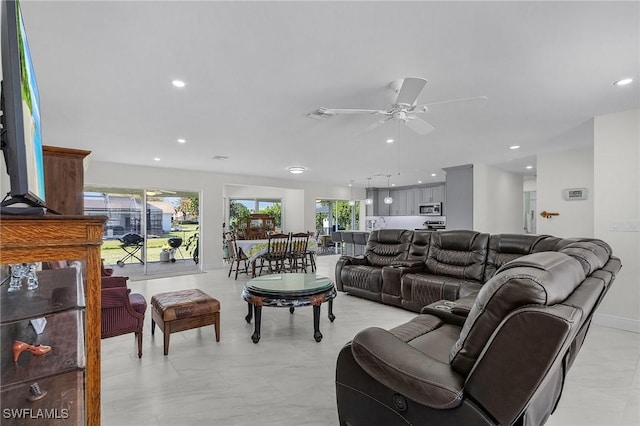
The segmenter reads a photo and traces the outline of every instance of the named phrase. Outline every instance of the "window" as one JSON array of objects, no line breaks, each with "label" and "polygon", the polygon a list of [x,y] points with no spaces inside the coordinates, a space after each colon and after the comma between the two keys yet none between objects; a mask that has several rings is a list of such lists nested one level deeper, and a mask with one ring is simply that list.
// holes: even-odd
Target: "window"
[{"label": "window", "polygon": [[231,231],[235,231],[244,223],[251,213],[256,213],[267,214],[274,217],[276,228],[282,229],[281,200],[269,199],[231,199],[229,207],[229,225]]}]

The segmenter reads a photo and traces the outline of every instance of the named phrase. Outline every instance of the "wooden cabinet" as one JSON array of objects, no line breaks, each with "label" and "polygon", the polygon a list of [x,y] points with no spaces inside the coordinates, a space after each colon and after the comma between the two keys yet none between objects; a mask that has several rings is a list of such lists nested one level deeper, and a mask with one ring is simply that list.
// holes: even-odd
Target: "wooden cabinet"
[{"label": "wooden cabinet", "polygon": [[92,152],[90,151],[48,146],[43,146],[43,158],[45,181],[45,203],[47,207],[59,213],[66,215],[80,215],[84,214],[84,205],[83,201],[84,193],[84,159]]},{"label": "wooden cabinet", "polygon": [[[100,352],[101,338],[100,315],[100,248],[105,216],[63,216],[47,215],[39,217],[3,216],[0,220],[0,269],[3,280],[10,281],[11,264],[36,263],[38,287],[29,290],[25,278],[21,288],[10,292],[10,283],[0,286],[0,337],[2,350],[0,354],[0,390],[4,416],[9,410],[10,419],[2,417],[11,424],[33,424],[33,418],[18,418],[21,412],[22,416],[47,415],[46,425],[84,424],[93,426],[100,424]],[[51,346],[51,351],[38,357],[29,351],[21,353],[16,362],[11,348],[16,341]],[[69,267],[58,269],[43,269],[49,262],[66,260]],[[41,393],[33,392],[36,386]]]},{"label": "wooden cabinet", "polygon": [[275,231],[275,218],[265,214],[251,214],[244,225],[242,223],[237,238],[250,240],[257,239],[266,239],[269,232]]}]

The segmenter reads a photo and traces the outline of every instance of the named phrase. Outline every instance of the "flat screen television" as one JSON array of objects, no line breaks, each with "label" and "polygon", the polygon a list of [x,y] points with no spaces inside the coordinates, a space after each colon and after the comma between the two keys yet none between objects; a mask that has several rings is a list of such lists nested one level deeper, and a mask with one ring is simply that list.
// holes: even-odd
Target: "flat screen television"
[{"label": "flat screen television", "polygon": [[10,178],[10,191],[2,204],[2,213],[23,213],[27,214],[42,213],[45,206],[45,194],[44,171],[40,115],[40,100],[33,65],[19,3],[15,0],[2,0],[1,35],[2,80],[1,103],[2,116],[0,118],[2,129],[0,140],[7,170]]}]

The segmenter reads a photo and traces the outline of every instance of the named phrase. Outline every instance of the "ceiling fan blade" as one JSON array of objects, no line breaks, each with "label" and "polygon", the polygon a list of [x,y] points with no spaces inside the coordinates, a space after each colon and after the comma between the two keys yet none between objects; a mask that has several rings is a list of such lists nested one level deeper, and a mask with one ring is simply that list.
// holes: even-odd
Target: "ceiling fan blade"
[{"label": "ceiling fan blade", "polygon": [[417,78],[405,78],[403,82],[402,86],[399,92],[395,103],[398,104],[414,105],[416,103],[417,99],[424,87],[427,82],[427,79]]},{"label": "ceiling fan blade", "polygon": [[387,111],[382,110],[362,109],[338,109],[320,108],[319,110],[326,115],[349,114],[387,114]]},{"label": "ceiling fan blade", "polygon": [[489,98],[486,96],[476,96],[478,97],[474,97],[455,99],[442,101],[431,103],[420,105],[415,107],[414,111],[417,112],[426,112],[428,108],[427,107],[435,105],[443,104],[448,103],[461,102],[475,100],[486,100]]},{"label": "ceiling fan blade", "polygon": [[410,116],[405,124],[417,133],[423,135],[429,133],[434,130],[434,127],[429,124],[420,118],[416,116]]},{"label": "ceiling fan blade", "polygon": [[384,118],[375,122],[369,126],[365,129],[365,132],[368,132],[373,130],[385,123],[389,120],[392,119],[392,115],[388,117]]}]

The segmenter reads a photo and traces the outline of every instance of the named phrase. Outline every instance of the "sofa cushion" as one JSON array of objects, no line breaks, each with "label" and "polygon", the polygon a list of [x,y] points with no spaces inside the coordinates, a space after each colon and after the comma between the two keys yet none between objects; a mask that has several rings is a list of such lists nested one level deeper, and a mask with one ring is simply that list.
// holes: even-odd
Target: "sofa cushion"
[{"label": "sofa cushion", "polygon": [[430,247],[426,262],[426,271],[431,274],[451,277],[482,282],[487,254],[489,234],[472,231],[460,230],[454,231],[433,232],[431,236]]},{"label": "sofa cushion", "polygon": [[452,367],[465,377],[470,372],[483,349],[500,323],[517,308],[530,304],[550,306],[563,302],[580,284],[586,277],[580,262],[566,254],[557,252],[542,252],[521,257],[503,266],[493,278],[482,287],[465,323],[459,338],[452,348],[450,357]]},{"label": "sofa cushion", "polygon": [[418,261],[425,262],[428,252],[433,231],[417,231],[419,230],[413,232],[413,237],[409,249],[407,259],[409,261]]},{"label": "sofa cushion", "polygon": [[595,271],[602,268],[607,262],[611,255],[611,249],[609,245],[601,241],[587,240],[581,240],[567,245],[560,250],[560,252],[565,253],[577,259],[583,266],[586,275],[589,275]]},{"label": "sofa cushion", "polygon": [[548,236],[543,236],[524,234],[499,234],[489,236],[488,250],[483,283],[492,278],[501,266],[521,256],[530,254],[533,247]]},{"label": "sofa cushion", "polygon": [[412,231],[400,229],[384,229],[371,232],[367,245],[365,256],[370,265],[379,267],[388,266],[397,261],[401,261],[406,260],[408,251],[413,235]]}]

